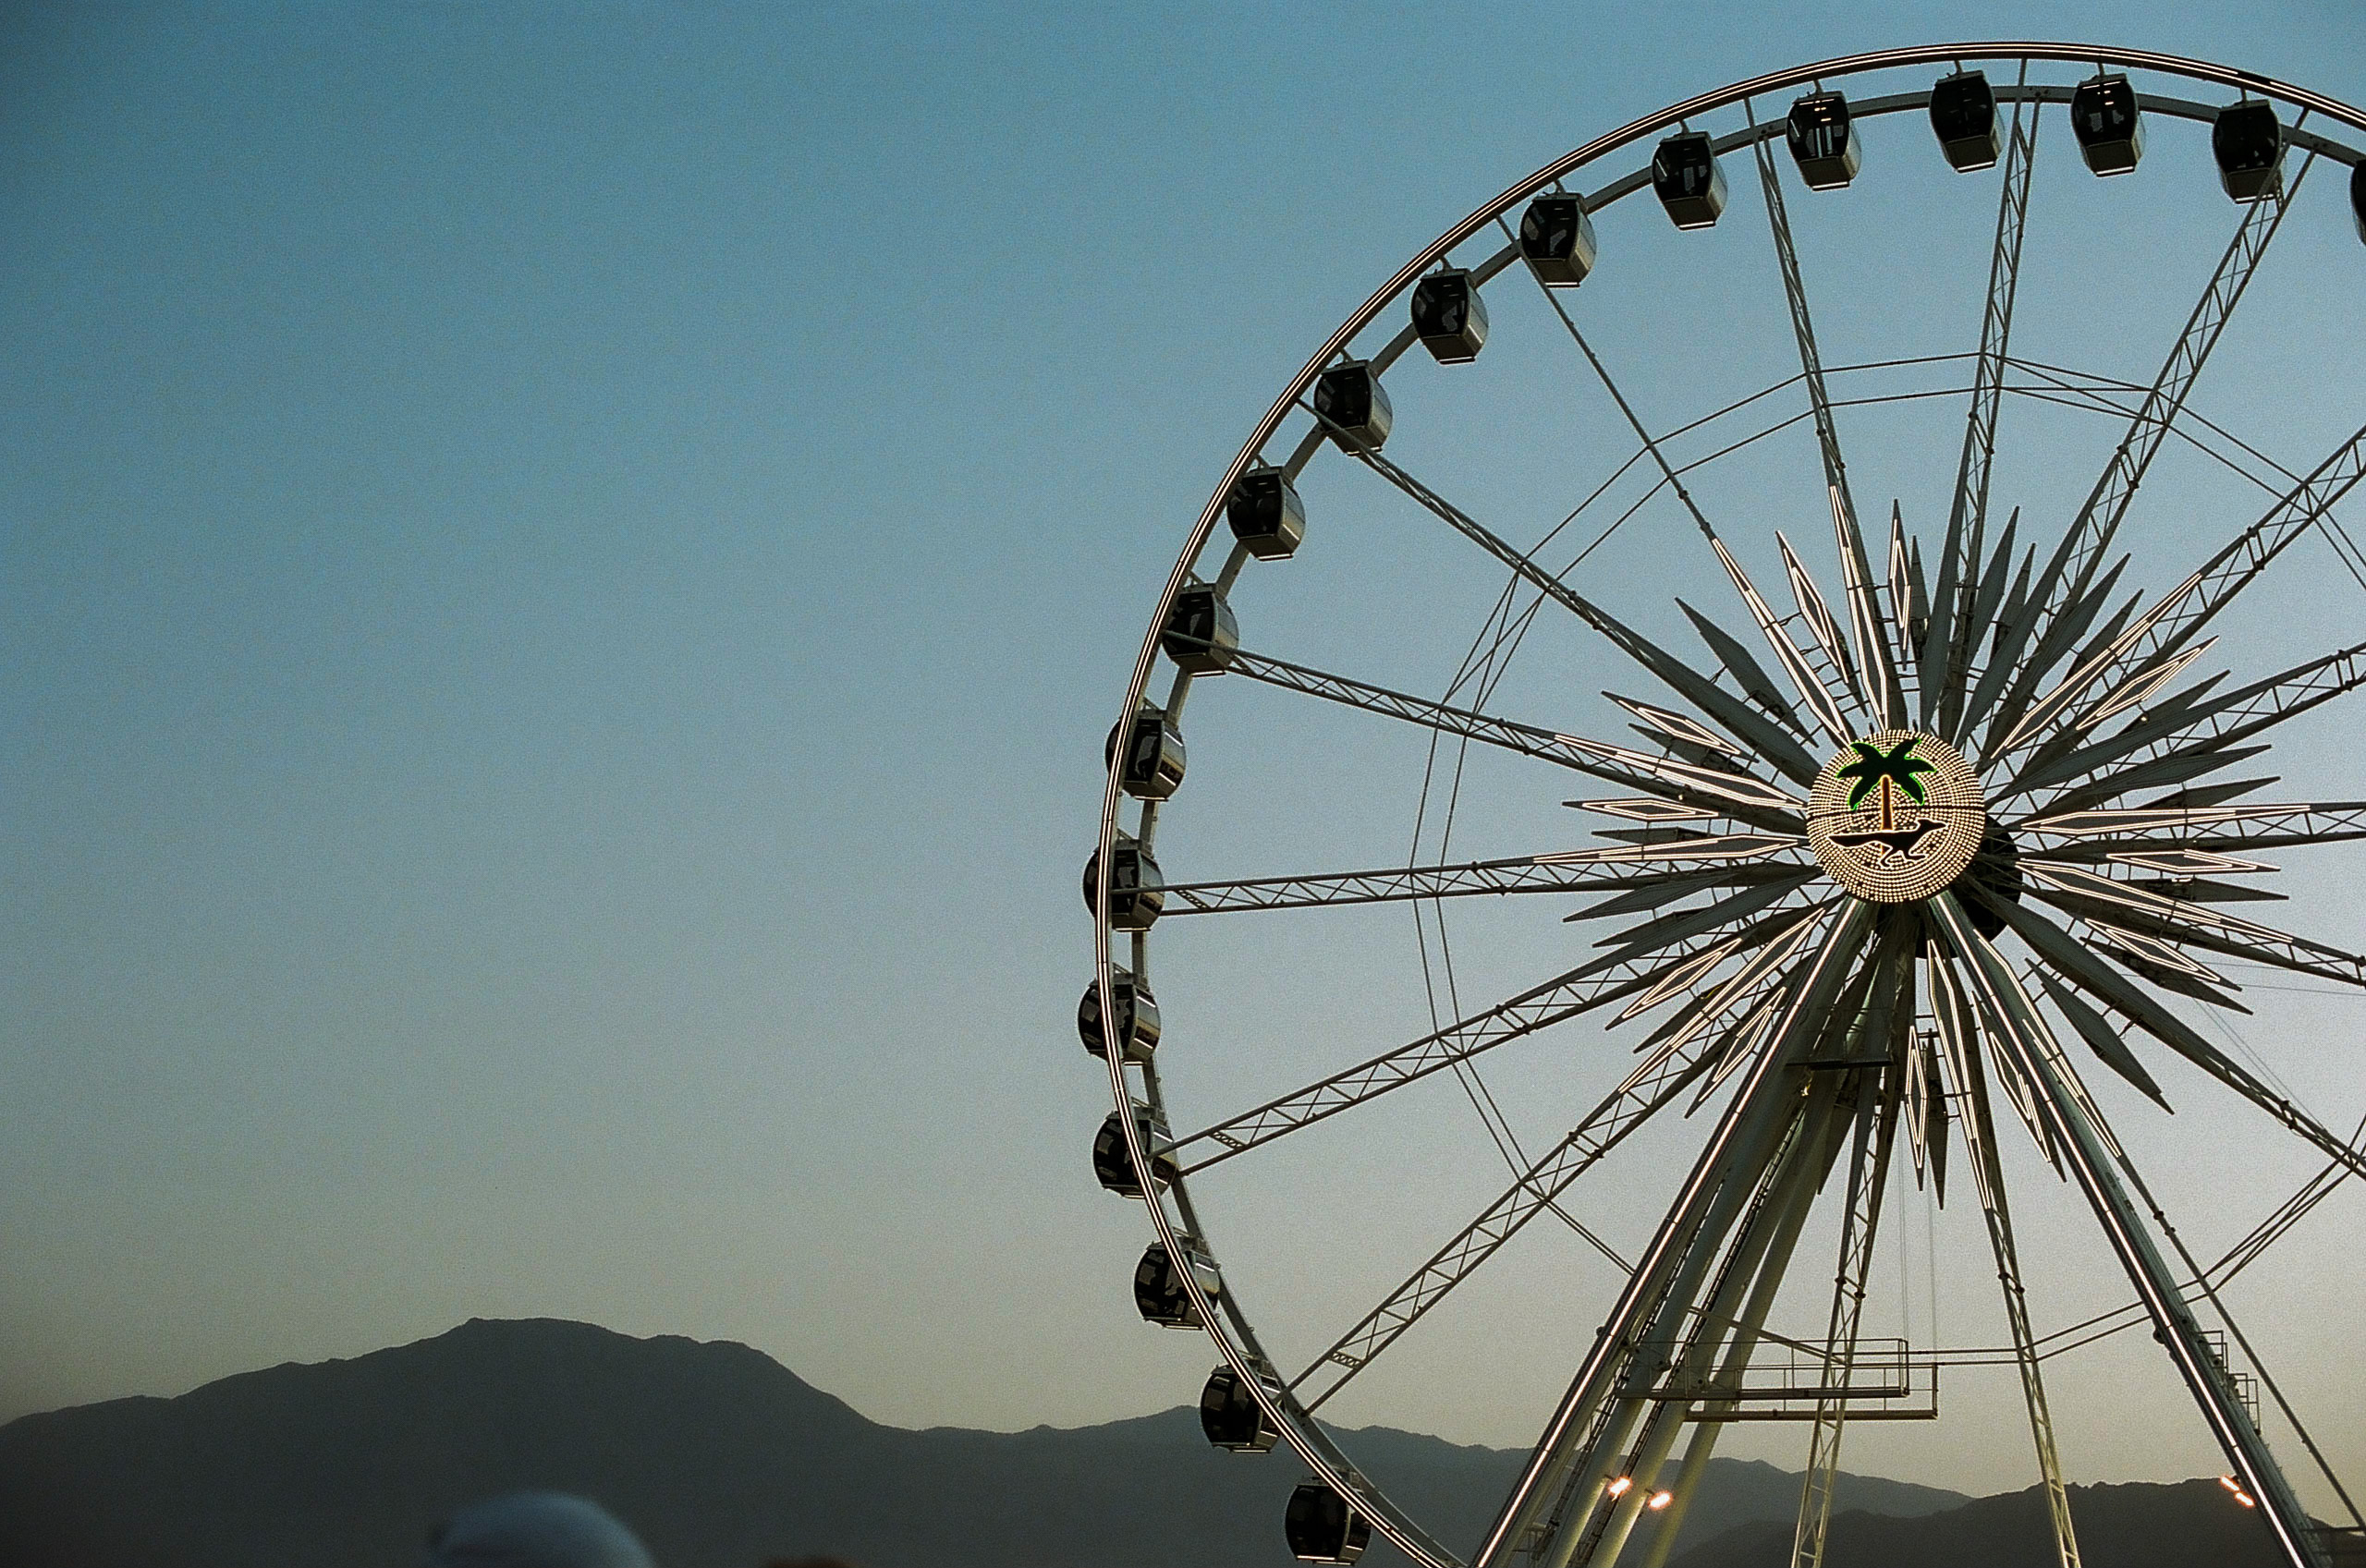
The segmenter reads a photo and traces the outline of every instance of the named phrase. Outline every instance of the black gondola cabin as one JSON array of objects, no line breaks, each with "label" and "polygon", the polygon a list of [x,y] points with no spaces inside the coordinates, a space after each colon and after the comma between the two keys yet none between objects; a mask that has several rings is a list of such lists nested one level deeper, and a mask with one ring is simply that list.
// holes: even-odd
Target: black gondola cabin
[{"label": "black gondola cabin", "polygon": [[1576,286],[1589,274],[1596,260],[1597,247],[1593,229],[1580,197],[1563,192],[1536,197],[1525,211],[1518,231],[1520,251],[1541,282],[1549,286]]},{"label": "black gondola cabin", "polygon": [[1654,193],[1674,224],[1681,231],[1713,226],[1724,210],[1727,200],[1727,186],[1715,156],[1710,137],[1704,132],[1680,132],[1663,140],[1654,152],[1651,173]]},{"label": "black gondola cabin", "polygon": [[[1129,931],[1147,930],[1164,909],[1163,879],[1153,857],[1141,849],[1137,839],[1122,833],[1116,837],[1110,875],[1111,899],[1109,924],[1115,930]],[[1089,858],[1082,880],[1084,900],[1089,912],[1095,912],[1101,858],[1097,849]]]},{"label": "black gondola cabin", "polygon": [[1171,797],[1184,778],[1186,757],[1182,737],[1160,707],[1145,702],[1140,706],[1132,719],[1113,726],[1104,748],[1104,765],[1119,770],[1120,787],[1135,798],[1160,801]]},{"label": "black gondola cabin", "polygon": [[[1128,969],[1114,967],[1111,1009],[1124,1061],[1147,1062],[1153,1057],[1161,1036],[1161,1020],[1156,1002],[1148,987],[1138,982]],[[1109,1045],[1104,1035],[1100,982],[1097,978],[1086,987],[1078,1012],[1078,1030],[1084,1048],[1092,1055],[1106,1060]]]},{"label": "black gondola cabin", "polygon": [[1335,444],[1346,452],[1377,451],[1384,443],[1392,424],[1392,410],[1386,393],[1367,361],[1350,361],[1322,372],[1314,385],[1312,408]]},{"label": "black gondola cabin", "polygon": [[1291,1495],[1286,1513],[1285,1534],[1291,1551],[1301,1561],[1336,1564],[1353,1564],[1370,1542],[1370,1524],[1354,1511],[1346,1501],[1323,1481],[1311,1479],[1301,1484]]},{"label": "black gondola cabin", "polygon": [[[1142,1255],[1134,1277],[1134,1295],[1138,1310],[1145,1320],[1163,1327],[1201,1330],[1203,1326],[1185,1289],[1182,1279],[1164,1244],[1154,1240]],[[1220,1289],[1213,1264],[1195,1255],[1191,1260],[1194,1273],[1203,1294],[1213,1297]]]},{"label": "black gondola cabin", "polygon": [[[1096,1178],[1104,1189],[1124,1197],[1141,1198],[1144,1194],[1127,1149],[1118,1112],[1113,1111],[1106,1116],[1092,1144],[1092,1162]],[[1172,1140],[1165,1124],[1153,1119],[1146,1106],[1135,1105],[1138,1134],[1152,1150],[1151,1161],[1153,1181],[1163,1187],[1175,1181],[1178,1167],[1173,1156],[1157,1147]]]},{"label": "black gondola cabin", "polygon": [[1274,1447],[1279,1435],[1241,1378],[1228,1365],[1216,1367],[1203,1388],[1199,1407],[1203,1432],[1211,1445],[1237,1453],[1266,1453]]},{"label": "black gondola cabin", "polygon": [[1805,184],[1814,190],[1840,188],[1849,184],[1861,166],[1861,141],[1845,97],[1835,91],[1804,95],[1792,104],[1787,122],[1787,143]]},{"label": "black gondola cabin", "polygon": [[1433,273],[1421,278],[1413,289],[1409,307],[1412,324],[1422,345],[1440,364],[1458,364],[1474,360],[1487,335],[1487,316],[1484,305],[1468,270],[1452,269]]},{"label": "black gondola cabin", "polygon": [[2141,116],[2137,94],[2124,74],[2100,74],[2080,83],[2074,91],[2071,105],[2072,127],[2085,162],[2096,176],[2106,176],[2128,173],[2137,167],[2142,153]]},{"label": "black gondola cabin", "polygon": [[2225,191],[2235,201],[2250,203],[2280,190],[2281,164],[2285,146],[2283,128],[2270,103],[2249,99],[2222,108],[2213,124],[2212,151]]},{"label": "black gondola cabin", "polygon": [[1287,559],[1303,539],[1305,517],[1302,503],[1281,468],[1262,467],[1247,471],[1236,483],[1226,504],[1226,519],[1237,541],[1259,560]]},{"label": "black gondola cabin", "polygon": [[1998,161],[2002,147],[2001,125],[1994,92],[1983,72],[1967,69],[1940,79],[1933,88],[1929,107],[1930,121],[1946,161],[1957,172],[1969,172],[1991,167]]},{"label": "black gondola cabin", "polygon": [[1238,626],[1223,595],[1212,585],[1201,584],[1188,587],[1178,592],[1162,630],[1161,647],[1178,668],[1196,675],[1219,675],[1229,665],[1239,644]]}]

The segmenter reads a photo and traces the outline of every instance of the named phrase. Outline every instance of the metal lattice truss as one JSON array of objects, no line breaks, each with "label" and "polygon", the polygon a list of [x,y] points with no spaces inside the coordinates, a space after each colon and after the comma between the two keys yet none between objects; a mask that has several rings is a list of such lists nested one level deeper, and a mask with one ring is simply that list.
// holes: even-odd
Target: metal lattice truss
[{"label": "metal lattice truss", "polygon": [[[1805,1382],[1785,1385],[1812,1427],[1793,1562],[1822,1562],[1845,1426],[1871,1399],[1859,1324],[1887,1181],[1897,1160],[1945,1195],[1950,1152],[1968,1169],[1994,1257],[2060,1562],[2079,1560],[2000,1161],[1999,1093],[2043,1158],[2079,1188],[2238,1479],[2296,1564],[2323,1560],[2323,1539],[2267,1446],[2208,1315],[2246,1341],[2168,1225],[2079,1073],[2088,1059],[2165,1106],[2160,1047],[2330,1161],[2296,1216],[2366,1157],[2206,1036],[2191,1017],[2245,1012],[2234,965],[2366,991],[2366,956],[2233,910],[2262,900],[2277,856],[2366,838],[2366,801],[2275,800],[2260,759],[2285,725],[2366,684],[2366,642],[2238,679],[2213,626],[2303,537],[2327,531],[2366,470],[2366,427],[2301,474],[2277,474],[2269,504],[2150,604],[2108,558],[2151,464],[2187,423],[2187,404],[2310,165],[2249,206],[2151,385],[2104,387],[2044,370],[2055,392],[2091,399],[2124,422],[2108,461],[2049,551],[1988,517],[1998,408],[2026,363],[2009,346],[2035,144],[2036,89],[2014,91],[2002,190],[1953,504],[1927,558],[1893,505],[1885,531],[1868,531],[1852,495],[1831,390],[1767,133],[1725,140],[1753,153],[1833,527],[1827,598],[1811,549],[1774,539],[1791,609],[1770,602],[1556,297],[1545,296],[1696,529],[1731,601],[1686,614],[1701,637],[1699,656],[1660,646],[1360,436],[1319,416],[1283,469],[1295,473],[1326,440],[1503,569],[1531,614],[1564,613],[1595,635],[1642,695],[1605,694],[1632,718],[1640,745],[1583,736],[1488,711],[1492,647],[1439,702],[1245,648],[1226,648],[1223,670],[1277,691],[1584,776],[1601,845],[1479,860],[1162,884],[1164,919],[1517,893],[1575,903],[1564,918],[1595,940],[1583,963],[1347,1068],[1178,1136],[1167,1131],[1156,1075],[1111,1058],[1112,1081],[1162,1118],[1125,1131],[1169,1247],[1199,1245],[1187,1179],[1438,1075],[1469,1077],[1482,1054],[1582,1019],[1640,1031],[1632,1070],[1549,1147],[1517,1153],[1506,1188],[1302,1368],[1275,1367],[1232,1296],[1185,1283],[1267,1415],[1349,1506],[1431,1565],[1455,1562],[1340,1454],[1313,1416],[1541,1215],[1560,1213],[1583,1177],[1654,1118],[1720,1106],[1665,1221],[1631,1260],[1578,1226],[1625,1276],[1616,1303],[1474,1561],[1555,1568],[1617,1562],[1652,1508],[1670,1510],[1640,1556],[1656,1568],[1718,1436],[1753,1401],[1752,1362],[1815,1194],[1838,1176],[1841,1246],[1826,1322]],[[1810,850],[1810,794],[1836,748],[1905,727],[1961,749],[1983,795],[1988,830],[1968,870],[1920,903],[1869,903]],[[1512,248],[1469,270],[1481,282],[1512,265]]]}]

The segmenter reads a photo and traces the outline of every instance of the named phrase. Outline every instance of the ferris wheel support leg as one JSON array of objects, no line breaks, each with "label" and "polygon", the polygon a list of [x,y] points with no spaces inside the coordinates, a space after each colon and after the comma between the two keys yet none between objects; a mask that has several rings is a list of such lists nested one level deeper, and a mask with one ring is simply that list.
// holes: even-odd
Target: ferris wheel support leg
[{"label": "ferris wheel support leg", "polygon": [[1853,1374],[1860,1322],[1893,1146],[1900,1098],[1898,1083],[1893,1079],[1879,1083],[1875,1094],[1860,1101],[1857,1111],[1837,1275],[1828,1323],[1823,1383],[1843,1390],[1841,1398],[1819,1400],[1802,1490],[1792,1557],[1794,1568],[1815,1568],[1822,1562],[1847,1412],[1846,1390]]},{"label": "ferris wheel support leg", "polygon": [[[1769,1148],[1795,1108],[1797,1092],[1789,1069],[1812,1043],[1821,1017],[1861,946],[1872,916],[1868,906],[1848,899],[1823,945],[1795,971],[1788,999],[1766,1046],[1709,1138],[1684,1186],[1632,1274],[1477,1553],[1471,1568],[1502,1568],[1527,1548],[1530,1532],[1558,1501],[1579,1448],[1613,1380],[1641,1348],[1638,1340],[1719,1203],[1726,1182],[1744,1164],[1762,1167]],[[1594,1477],[1585,1508],[1599,1499],[1602,1477]]]},{"label": "ferris wheel support leg", "polygon": [[[1716,1391],[1738,1391],[1786,1274],[1799,1234],[1838,1153],[1845,1125],[1827,1114],[1811,1161],[1812,1179],[1797,1183],[1780,1218],[1713,1385]],[[1726,1423],[1716,1419],[1699,1419],[1674,1482],[1667,1487],[1673,1500],[1662,1516],[1641,1568],[1664,1568],[1682,1527],[1691,1499]],[[1711,1398],[1701,1402],[1703,1409],[1721,1403]]]},{"label": "ferris wheel support leg", "polygon": [[[1830,1167],[1823,1150],[1830,1129],[1859,1123],[1865,1075],[1850,1070],[1817,1072],[1808,1092],[1808,1105],[1786,1143],[1753,1184],[1756,1195],[1702,1302],[1690,1312],[1691,1331],[1674,1364],[1627,1381],[1578,1475],[1616,1469],[1631,1480],[1626,1494],[1594,1518],[1565,1518],[1562,1540],[1575,1545],[1556,1550],[1552,1568],[1568,1561],[1584,1568],[1612,1568],[1651,1498],[1658,1495],[1658,1478],[1694,1399],[1679,1397],[1713,1387],[1713,1363],[1730,1329],[1754,1336],[1737,1310],[1746,1286],[1762,1278],[1798,1188],[1807,1185],[1810,1200]],[[1837,1032],[1828,1023],[1817,1030],[1817,1051],[1846,1059],[1866,1054],[1889,1039],[1908,958],[1903,924],[1890,922],[1833,1017],[1851,1017]],[[1651,1343],[1672,1343],[1684,1327],[1688,1305],[1674,1295],[1662,1310]],[[1788,1255],[1775,1266],[1777,1285]],[[1641,1424],[1631,1443],[1623,1435]],[[1623,1445],[1623,1463],[1609,1457]]]},{"label": "ferris wheel support leg", "polygon": [[2001,1049],[2037,1092],[2036,1110],[2086,1197],[2195,1403],[2293,1568],[2323,1568],[2312,1524],[2203,1337],[2202,1331],[2117,1176],[2102,1136],[2054,1064],[2061,1056],[2049,1029],[2000,954],[1975,931],[1953,894],[1942,892],[1925,906],[1965,966]]},{"label": "ferris wheel support leg", "polygon": [[[1831,1161],[1826,1157],[1835,1124],[1847,1111],[1835,1083],[1818,1082],[1810,1088],[1806,1105],[1781,1149],[1754,1185],[1757,1194],[1696,1314],[1683,1352],[1659,1380],[1658,1390],[1720,1387],[1717,1351],[1731,1331],[1744,1360],[1771,1306],[1798,1234]],[[1615,1434],[1642,1423],[1623,1469],[1633,1484],[1614,1506],[1592,1520],[1567,1520],[1570,1562],[1592,1568],[1613,1568],[1639,1523],[1693,1402],[1650,1397],[1649,1391],[1630,1383],[1607,1429]],[[1672,1298],[1661,1322],[1680,1324],[1683,1310]],[[1672,1538],[1673,1527],[1663,1516],[1662,1538]],[[1738,1365],[1729,1352],[1723,1363],[1737,1372]]]},{"label": "ferris wheel support leg", "polygon": [[[1746,1276],[1761,1255],[1762,1216],[1780,1204],[1778,1191],[1792,1165],[1786,1154],[1804,1141],[1803,1124],[1813,1105],[1803,1101],[1796,1082],[1786,1082],[1787,1098],[1770,1138],[1755,1141],[1731,1161],[1714,1207],[1695,1230],[1682,1266],[1663,1292],[1590,1404],[1586,1433],[1563,1468],[1555,1508],[1545,1514],[1533,1554],[1539,1568],[1566,1568],[1592,1563],[1608,1533],[1624,1531],[1648,1494],[1644,1452],[1651,1436],[1645,1394],[1654,1384],[1699,1371],[1689,1342],[1678,1348],[1677,1337],[1697,1306],[1701,1323],[1717,1315],[1722,1295],[1738,1273]],[[1629,1477],[1626,1496],[1614,1496],[1607,1489],[1615,1475]],[[1724,1257],[1713,1284],[1706,1281],[1722,1250]]]},{"label": "ferris wheel support leg", "polygon": [[[2048,1404],[2029,1319],[1996,1143],[1985,1076],[1976,1041],[1943,1030],[1942,1048],[1962,1107],[1958,1121],[1964,1131],[1978,1195],[1992,1244],[2061,1568],[2080,1568],[2080,1559],[2061,1473]],[[1945,962],[1934,950],[1930,956],[1934,966]]]}]

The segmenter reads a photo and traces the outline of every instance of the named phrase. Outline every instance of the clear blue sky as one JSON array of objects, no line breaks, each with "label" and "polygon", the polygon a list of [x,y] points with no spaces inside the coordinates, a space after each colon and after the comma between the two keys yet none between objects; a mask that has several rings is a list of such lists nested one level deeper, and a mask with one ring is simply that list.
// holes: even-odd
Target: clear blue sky
[{"label": "clear blue sky", "polygon": [[[550,1315],[751,1343],[883,1420],[1008,1427],[1109,1418],[1194,1396],[1206,1348],[1144,1329],[1123,1295],[1141,1216],[1094,1188],[1082,1156],[1106,1095],[1067,1022],[1090,963],[1075,881],[1099,805],[1099,749],[1156,588],[1213,480],[1272,395],[1340,317],[1442,226],[1546,158],[1659,103],[1780,64],[1952,34],[2087,37],[2227,60],[2355,101],[2366,96],[2366,26],[2348,5],[1888,6],[1053,7],[448,4],[11,7],[0,26],[0,1416],[421,1338],[470,1316]],[[2001,1427],[1889,1465],[1968,1488],[2025,1483],[2010,1405]],[[1524,1444],[1529,1416],[1412,1392],[1370,1418]],[[2141,1475],[2152,1461],[2084,1424],[2078,1475]],[[2304,1275],[2276,1309],[2300,1313],[2334,1279]]]}]

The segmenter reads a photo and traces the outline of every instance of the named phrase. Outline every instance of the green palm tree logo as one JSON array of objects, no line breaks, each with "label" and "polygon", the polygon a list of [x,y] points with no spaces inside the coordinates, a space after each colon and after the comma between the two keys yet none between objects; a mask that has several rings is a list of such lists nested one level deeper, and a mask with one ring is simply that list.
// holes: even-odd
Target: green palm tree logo
[{"label": "green palm tree logo", "polygon": [[1896,796],[1901,792],[1916,804],[1927,804],[1927,793],[1919,774],[1936,771],[1937,763],[1913,755],[1921,736],[1909,735],[1885,754],[1878,745],[1865,741],[1849,742],[1857,760],[1837,770],[1836,778],[1852,781],[1846,806],[1853,812],[1878,790],[1881,830],[1893,831]]}]

